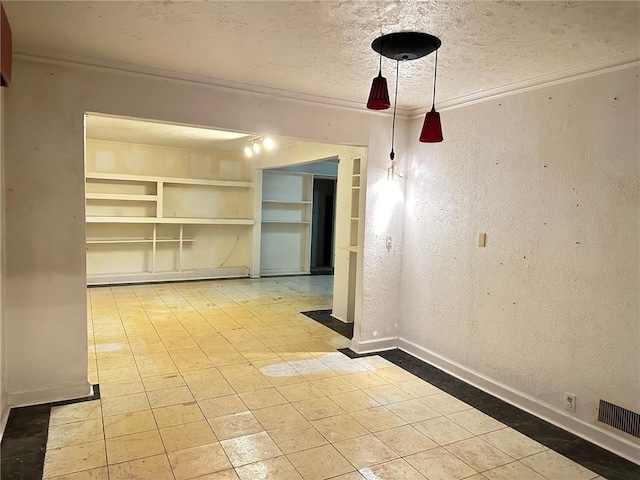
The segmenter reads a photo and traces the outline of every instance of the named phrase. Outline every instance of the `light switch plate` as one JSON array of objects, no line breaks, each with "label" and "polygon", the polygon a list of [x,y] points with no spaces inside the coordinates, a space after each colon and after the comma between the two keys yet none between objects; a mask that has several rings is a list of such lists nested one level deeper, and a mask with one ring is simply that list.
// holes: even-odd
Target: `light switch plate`
[{"label": "light switch plate", "polygon": [[486,243],[486,233],[482,232],[481,231],[478,235],[478,246],[481,247],[485,247]]}]

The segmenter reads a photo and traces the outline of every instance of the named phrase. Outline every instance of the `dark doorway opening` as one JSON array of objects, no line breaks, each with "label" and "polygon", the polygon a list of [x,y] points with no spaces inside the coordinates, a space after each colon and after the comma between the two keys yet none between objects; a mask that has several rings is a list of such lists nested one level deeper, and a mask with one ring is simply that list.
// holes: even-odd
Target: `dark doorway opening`
[{"label": "dark doorway opening", "polygon": [[333,274],[334,250],[335,199],[336,187],[336,178],[331,178],[315,177],[313,184],[312,240],[311,243],[311,274]]}]

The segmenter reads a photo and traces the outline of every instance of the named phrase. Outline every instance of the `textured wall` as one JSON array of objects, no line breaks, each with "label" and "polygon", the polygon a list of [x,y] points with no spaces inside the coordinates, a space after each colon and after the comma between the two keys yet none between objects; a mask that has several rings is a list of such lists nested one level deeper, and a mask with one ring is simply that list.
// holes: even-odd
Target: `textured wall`
[{"label": "textured wall", "polygon": [[[595,399],[604,398],[640,412],[639,207],[639,90],[638,67],[559,85],[443,113],[444,143],[432,145],[414,144],[411,154],[404,227],[405,251],[402,272],[401,337],[562,410],[563,392],[577,394],[577,418],[591,422]],[[477,247],[477,232],[487,232],[486,248]],[[413,123],[415,137],[421,124]]]},{"label": "textured wall", "polygon": [[7,302],[6,306],[7,366],[7,391],[11,394],[32,392],[34,401],[48,401],[62,388],[87,384],[83,131],[83,114],[87,111],[252,132],[263,132],[320,142],[366,145],[369,139],[371,116],[364,112],[347,111],[192,84],[91,69],[19,61],[14,64],[13,83],[5,97],[6,141]]},{"label": "textured wall", "polygon": [[4,89],[0,89],[0,188],[0,437],[6,421],[5,414],[8,414],[5,384],[5,349],[4,345],[5,341],[4,325],[5,321],[4,309],[6,297],[5,292],[5,243],[4,220],[4,189],[3,185],[4,177],[3,171],[4,159],[4,143],[3,139],[4,125],[3,121],[4,101]]},{"label": "textured wall", "polygon": [[[367,186],[366,184],[365,225],[363,251],[363,279],[362,324],[359,331],[356,324],[354,335],[356,341],[364,342],[397,337],[400,306],[400,286],[403,244],[403,207],[405,183],[403,179],[388,180],[387,170],[390,165],[389,153],[391,148],[391,119],[376,116],[371,128],[366,169]],[[405,171],[408,148],[406,133],[408,126],[406,121],[398,120],[396,126],[395,152],[398,170]],[[392,235],[392,248],[387,251],[386,244],[386,235]]]}]

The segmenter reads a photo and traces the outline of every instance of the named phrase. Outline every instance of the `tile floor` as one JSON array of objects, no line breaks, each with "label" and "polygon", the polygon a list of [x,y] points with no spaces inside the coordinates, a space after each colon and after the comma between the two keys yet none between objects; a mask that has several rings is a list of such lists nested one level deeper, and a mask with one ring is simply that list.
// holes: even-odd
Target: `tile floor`
[{"label": "tile floor", "polygon": [[52,407],[43,478],[63,480],[120,480],[325,479],[356,480],[369,479],[574,480],[602,478],[378,356],[352,359],[335,350],[347,346],[348,340],[298,312],[330,308],[331,276],[321,276],[94,288],[88,290],[90,380],[100,384],[101,400]]}]

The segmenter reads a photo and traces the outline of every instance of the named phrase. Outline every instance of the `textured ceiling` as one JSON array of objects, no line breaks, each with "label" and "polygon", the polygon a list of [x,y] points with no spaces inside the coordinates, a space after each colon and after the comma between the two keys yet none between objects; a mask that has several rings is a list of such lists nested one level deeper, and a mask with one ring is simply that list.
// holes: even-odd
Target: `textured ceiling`
[{"label": "textured ceiling", "polygon": [[[12,26],[16,52],[61,58],[72,58],[90,63],[109,61],[205,77],[213,81],[237,82],[247,88],[254,86],[360,103],[365,103],[371,80],[377,72],[378,58],[369,45],[379,34],[402,30],[420,30],[437,35],[444,41],[439,53],[438,100],[445,101],[640,50],[640,4],[636,2],[471,2],[467,1],[393,2],[332,1],[322,2],[52,2],[3,2]],[[433,60],[432,56],[400,65],[399,107],[406,109],[422,107],[431,103],[431,80]],[[384,59],[383,72],[391,84],[395,77],[394,62]]]}]

